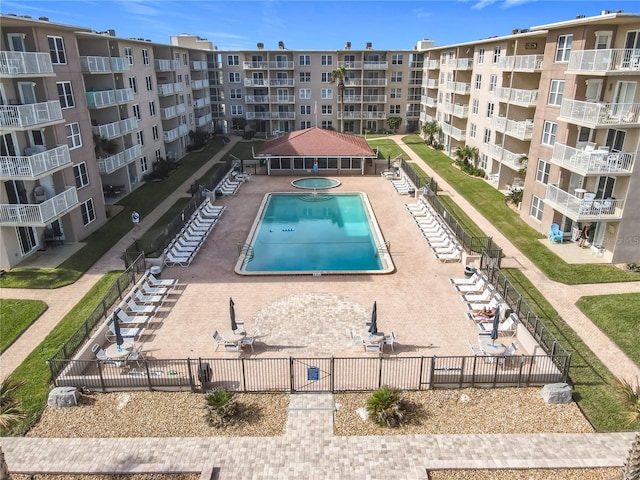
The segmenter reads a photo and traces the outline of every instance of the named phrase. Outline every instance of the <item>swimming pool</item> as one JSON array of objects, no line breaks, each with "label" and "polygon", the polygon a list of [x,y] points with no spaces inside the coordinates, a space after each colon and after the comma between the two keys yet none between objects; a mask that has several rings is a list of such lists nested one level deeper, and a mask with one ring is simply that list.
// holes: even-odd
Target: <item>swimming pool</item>
[{"label": "swimming pool", "polygon": [[340,181],[335,179],[322,177],[307,177],[297,179],[291,182],[292,186],[303,189],[327,189],[337,187],[342,183]]},{"label": "swimming pool", "polygon": [[271,193],[265,195],[247,240],[242,249],[235,269],[236,273],[243,275],[321,274],[381,274],[394,272],[394,266],[367,196],[363,193],[304,193]]}]

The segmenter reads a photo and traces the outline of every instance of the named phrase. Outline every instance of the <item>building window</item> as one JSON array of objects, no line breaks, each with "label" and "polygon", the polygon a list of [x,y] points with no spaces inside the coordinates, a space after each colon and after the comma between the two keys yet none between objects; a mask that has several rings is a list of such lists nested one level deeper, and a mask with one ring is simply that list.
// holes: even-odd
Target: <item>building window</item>
[{"label": "building window", "polygon": [[444,72],[441,72],[439,78],[439,83],[440,85],[444,84],[445,79],[445,75]]},{"label": "building window", "polygon": [[486,171],[488,162],[488,157],[486,153],[482,153],[480,158],[480,162],[479,167],[482,169]]},{"label": "building window", "polygon": [[389,113],[392,115],[399,115],[401,112],[400,107],[402,106],[398,105],[390,105],[390,109]]},{"label": "building window", "polygon": [[402,82],[402,72],[392,72],[391,75],[391,82]]},{"label": "building window", "polygon": [[303,83],[307,83],[311,82],[311,73],[309,72],[300,72],[299,77],[300,75],[300,82]]},{"label": "building window", "polygon": [[49,49],[51,60],[53,64],[66,64],[66,56],[64,46],[63,38],[58,36],[48,36]]},{"label": "building window", "polygon": [[485,53],[485,49],[483,48],[479,48],[478,53],[477,62],[478,64],[482,64],[484,63]]},{"label": "building window", "polygon": [[320,98],[322,98],[324,100],[328,100],[332,98],[333,98],[333,88],[322,88],[324,89],[320,90]]},{"label": "building window", "polygon": [[306,129],[311,128],[311,121],[301,121],[300,126],[301,124],[301,129]]},{"label": "building window", "polygon": [[311,89],[299,89],[299,98],[302,99],[311,99]]},{"label": "building window", "polygon": [[241,105],[231,105],[231,111],[232,115],[237,115],[235,116],[243,115],[243,106]]},{"label": "building window", "polygon": [[478,114],[479,108],[479,100],[477,99],[473,99],[472,104],[472,114]]},{"label": "building window", "polygon": [[541,143],[545,145],[552,146],[555,144],[555,140],[557,128],[557,123],[548,121],[545,121],[543,130],[542,141]]},{"label": "building window", "polygon": [[194,124],[194,117],[193,113],[190,113],[188,114],[189,118],[189,124],[192,125]]},{"label": "building window", "polygon": [[332,81],[332,77],[331,73],[327,72],[322,72],[321,75],[321,82],[324,83],[331,83]]},{"label": "building window", "polygon": [[323,120],[321,123],[321,128],[326,129],[333,129],[333,125],[332,120]]},{"label": "building window", "polygon": [[192,97],[191,93],[187,93],[187,104],[188,106],[192,106]]},{"label": "building window", "polygon": [[133,110],[133,114],[136,118],[137,120],[141,120],[140,108],[139,104],[135,104],[132,106]]},{"label": "building window", "polygon": [[153,140],[158,140],[159,138],[159,134],[158,127],[157,125],[153,125],[152,128],[152,134]]},{"label": "building window", "polygon": [[487,105],[487,118],[491,118],[494,113],[495,105],[494,103],[490,102]]},{"label": "building window", "polygon": [[137,142],[140,146],[144,146],[144,139],[143,130],[142,132],[141,130],[136,132]]},{"label": "building window", "polygon": [[481,90],[482,76],[481,74],[476,74],[475,77],[475,90]]},{"label": "building window", "polygon": [[150,64],[149,53],[148,49],[142,49],[143,64],[145,65],[149,65]]},{"label": "building window", "polygon": [[231,67],[240,65],[240,57],[237,55],[227,55],[227,65],[229,65]]},{"label": "building window", "polygon": [[332,55],[322,55],[321,58],[321,65],[325,66],[329,66],[333,64],[332,59]]},{"label": "building window", "polygon": [[242,89],[238,88],[231,88],[230,91],[230,99],[238,99],[236,100],[242,99]]},{"label": "building window", "polygon": [[398,99],[402,98],[402,89],[400,88],[391,88],[390,93],[390,98],[394,99]]},{"label": "building window", "polygon": [[534,195],[532,198],[530,211],[530,215],[537,220],[540,221],[542,220],[544,205],[543,200],[538,197]]},{"label": "building window", "polygon": [[551,80],[549,92],[548,104],[553,105],[560,106],[562,101],[563,93],[565,82],[564,80]]},{"label": "building window", "polygon": [[494,92],[497,85],[497,75],[492,74],[490,77],[490,85],[489,90],[490,92]]},{"label": "building window", "polygon": [[131,77],[129,77],[128,80],[130,89],[132,89],[134,94],[137,94],[138,92],[137,84],[137,80],[135,76]]},{"label": "building window", "polygon": [[403,63],[403,55],[401,54],[392,54],[391,59],[392,57],[392,62],[391,60],[392,65],[402,65]]},{"label": "building window", "polygon": [[546,185],[548,181],[551,163],[539,158],[536,171],[536,181]]},{"label": "building window", "polygon": [[125,57],[127,58],[129,65],[134,65],[133,52],[132,47],[125,47],[124,49]]},{"label": "building window", "polygon": [[483,143],[487,144],[490,143],[491,135],[491,130],[486,128],[484,129],[483,142]]},{"label": "building window", "polygon": [[475,138],[476,136],[476,130],[477,128],[475,123],[471,123],[470,126],[470,136],[471,138]]},{"label": "building window", "polygon": [[240,74],[239,72],[229,72],[229,79],[230,83],[241,83],[241,79]]},{"label": "building window", "polygon": [[299,58],[299,65],[302,66],[310,66],[311,64],[311,59],[310,55],[300,55]]},{"label": "building window", "polygon": [[148,163],[147,158],[146,156],[142,156],[140,159],[140,168],[143,173],[147,171],[148,169]]},{"label": "building window", "polygon": [[573,35],[559,35],[556,49],[555,62],[568,62],[569,60]]},{"label": "building window", "polygon": [[310,115],[311,113],[311,106],[309,105],[300,105],[300,114],[303,115]]},{"label": "building window", "polygon": [[153,81],[151,76],[150,75],[145,77],[146,87],[147,91],[152,91],[153,89]]},{"label": "building window", "polygon": [[183,53],[182,56],[183,61],[183,65],[187,66],[188,64],[188,57],[187,53]]},{"label": "building window", "polygon": [[65,129],[67,140],[68,146],[70,150],[78,148],[82,146],[82,141],[80,132],[79,123],[76,122],[65,125]]},{"label": "building window", "polygon": [[87,172],[86,162],[82,162],[73,166],[73,171],[75,182],[76,188],[79,189],[84,187],[88,185],[89,183],[88,170]]},{"label": "building window", "polygon": [[149,108],[150,116],[155,116],[156,114],[156,110],[155,103],[154,101],[150,101],[149,104]]},{"label": "building window", "polygon": [[493,59],[493,64],[497,64],[499,60],[501,53],[501,46],[499,45],[494,48]]},{"label": "building window", "polygon": [[80,205],[81,214],[82,214],[83,223],[85,226],[91,223],[96,219],[94,205],[93,200],[90,198],[85,202]]},{"label": "building window", "polygon": [[322,105],[321,112],[322,115],[332,115],[333,111],[332,109],[332,105]]},{"label": "building window", "polygon": [[74,97],[73,96],[71,82],[67,81],[62,82],[56,82],[60,104],[62,109],[71,108],[75,107]]},{"label": "building window", "polygon": [[155,159],[157,160],[161,159],[161,149],[156,149],[155,152]]},{"label": "building window", "polygon": [[188,85],[190,84],[190,79],[189,74],[185,74],[185,85],[189,86]]}]

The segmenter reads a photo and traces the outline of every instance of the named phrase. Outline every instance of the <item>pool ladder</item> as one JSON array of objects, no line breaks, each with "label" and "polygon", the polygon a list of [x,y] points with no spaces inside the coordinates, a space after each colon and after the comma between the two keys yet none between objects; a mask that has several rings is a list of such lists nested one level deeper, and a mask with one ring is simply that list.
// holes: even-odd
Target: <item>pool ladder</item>
[{"label": "pool ladder", "polygon": [[389,254],[390,252],[390,241],[385,241],[383,244],[378,246],[376,252],[376,256],[380,256],[382,254]]},{"label": "pool ladder", "polygon": [[239,255],[240,255],[244,254],[246,259],[246,260],[250,260],[254,258],[254,250],[252,246],[248,243],[238,243],[238,247]]}]

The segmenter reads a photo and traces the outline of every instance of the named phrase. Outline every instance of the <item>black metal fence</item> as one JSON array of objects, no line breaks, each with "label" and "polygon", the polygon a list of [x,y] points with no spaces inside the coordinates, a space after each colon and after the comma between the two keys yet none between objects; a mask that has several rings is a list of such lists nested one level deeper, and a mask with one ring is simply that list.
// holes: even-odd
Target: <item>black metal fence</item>
[{"label": "black metal fence", "polygon": [[438,388],[489,387],[511,387],[532,386],[566,381],[570,360],[568,355],[557,353],[553,358],[545,355],[501,357],[452,356],[442,357],[395,357],[247,358],[221,359],[209,358],[158,360],[150,359],[129,365],[93,360],[72,360],[52,359],[52,368],[60,373],[55,380],[56,386],[74,386],[102,392],[128,390],[187,390],[194,391],[221,388],[237,392],[315,392],[370,391],[385,385],[395,389],[418,390]]},{"label": "black metal fence", "polygon": [[405,161],[403,157],[400,160],[400,165],[402,169],[404,174],[413,184],[416,188],[421,189],[426,186],[430,190],[437,192],[437,184],[433,178],[431,178],[425,174],[417,171],[412,168],[412,164]]},{"label": "black metal fence", "polygon": [[85,342],[90,336],[97,324],[105,320],[111,307],[119,300],[121,300],[131,284],[135,283],[137,276],[141,273],[145,272],[145,260],[144,255],[139,255],[118,278],[107,292],[97,307],[93,310],[82,324],[52,357],[48,361],[51,372],[51,378],[54,379],[60,373],[61,363],[72,357],[75,353]]}]

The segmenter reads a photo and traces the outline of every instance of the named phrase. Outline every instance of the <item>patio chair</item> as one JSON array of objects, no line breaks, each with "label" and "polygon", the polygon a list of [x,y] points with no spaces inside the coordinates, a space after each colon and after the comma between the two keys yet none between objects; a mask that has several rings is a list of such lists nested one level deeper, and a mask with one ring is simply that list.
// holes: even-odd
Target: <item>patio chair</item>
[{"label": "patio chair", "polygon": [[559,230],[559,225],[555,223],[553,223],[550,228],[549,236],[549,240],[553,243],[562,243],[563,241],[563,232]]},{"label": "patio chair", "polygon": [[[136,327],[126,328],[121,327],[120,330],[121,335],[124,341],[133,343],[138,340],[144,335],[145,329]],[[116,337],[114,328],[113,319],[110,319],[107,323],[107,330],[105,334],[105,338],[111,342],[115,341]]]},{"label": "patio chair", "polygon": [[255,333],[251,336],[247,335],[241,342],[242,346],[248,345],[251,349],[253,353],[254,352],[254,348],[253,345],[255,341],[255,337],[256,333],[254,332]]},{"label": "patio chair", "polygon": [[146,359],[143,355],[142,350],[143,346],[141,345],[129,355],[126,359],[127,362],[134,362],[139,366],[137,367],[142,367]]},{"label": "patio chair", "polygon": [[478,270],[476,270],[471,277],[459,278],[450,278],[449,280],[451,284],[455,286],[460,285],[469,285],[474,284],[481,278],[485,278],[482,273]]},{"label": "patio chair", "polygon": [[139,287],[145,295],[168,295],[171,290],[169,287],[156,285],[156,286],[149,285],[152,280],[150,275],[149,278],[145,278],[139,283]]},{"label": "patio chair", "polygon": [[484,356],[485,354],[484,352],[479,345],[472,344],[470,341],[468,341],[469,345],[474,356]]},{"label": "patio chair", "polygon": [[189,255],[178,256],[176,253],[166,250],[165,253],[165,258],[164,262],[166,266],[176,266],[176,265],[185,267],[190,265],[193,256]]},{"label": "patio chair", "polygon": [[495,290],[492,285],[487,285],[481,294],[469,295],[462,295],[462,300],[465,302],[482,302],[489,301],[492,297]]},{"label": "patio chair", "polygon": [[104,350],[98,343],[97,343],[92,346],[91,350],[95,355],[98,360],[107,362],[112,363],[116,363],[111,361],[111,360],[106,354]]},{"label": "patio chair", "polygon": [[130,325],[145,324],[150,322],[153,316],[145,315],[132,315],[134,316],[129,315],[119,307],[114,310],[114,314],[116,315],[118,319],[121,324]]},{"label": "patio chair", "polygon": [[159,308],[163,304],[165,299],[166,299],[166,295],[145,295],[138,287],[134,287],[132,294],[135,295],[136,300],[145,305],[159,304]]},{"label": "patio chair", "polygon": [[155,287],[165,287],[170,289],[177,285],[178,281],[177,279],[159,279],[155,277],[152,273],[148,272],[146,276],[147,281],[150,286]]},{"label": "patio chair", "polygon": [[480,276],[475,284],[467,285],[454,285],[455,290],[461,293],[482,292],[487,285],[487,280]]},{"label": "patio chair", "polygon": [[[511,337],[515,337],[517,330],[517,324],[514,318],[514,315],[512,314],[503,322],[498,325],[498,335],[504,334]],[[481,332],[491,332],[493,328],[493,322],[481,322],[477,324]]]},{"label": "patio chair", "polygon": [[394,343],[397,336],[395,332],[396,331],[392,331],[390,335],[384,337],[383,342],[384,345],[388,345],[390,346],[392,351],[394,351]]},{"label": "patio chair", "polygon": [[363,339],[360,335],[356,334],[355,335],[351,329],[347,329],[347,334],[351,341],[351,344],[354,346],[362,345],[364,343]]},{"label": "patio chair", "polygon": [[125,304],[127,309],[135,314],[142,314],[146,315],[149,314],[154,315],[158,310],[160,306],[154,305],[140,305],[135,302],[132,297],[129,296],[124,299],[123,303]]},{"label": "patio chair", "polygon": [[458,248],[452,253],[438,254],[434,254],[436,258],[442,262],[457,262],[461,260],[462,254],[462,249]]},{"label": "patio chair", "polygon": [[378,343],[366,343],[364,347],[365,347],[365,353],[375,353],[377,354],[381,353],[381,345]]},{"label": "patio chair", "polygon": [[216,352],[220,346],[225,344],[225,340],[222,337],[218,332],[218,331],[214,329],[212,333],[213,338],[216,343],[216,350],[215,348]]}]

